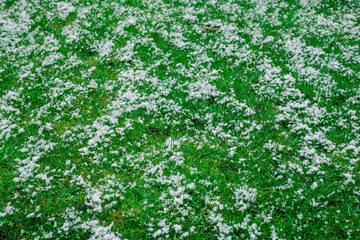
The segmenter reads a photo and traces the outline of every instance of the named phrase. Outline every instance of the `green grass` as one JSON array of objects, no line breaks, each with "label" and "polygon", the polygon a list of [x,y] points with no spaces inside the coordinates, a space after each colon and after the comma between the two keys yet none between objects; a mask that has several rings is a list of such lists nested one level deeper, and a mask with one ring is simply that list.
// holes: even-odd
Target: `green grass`
[{"label": "green grass", "polygon": [[[357,46],[359,41],[360,7],[356,1],[299,1],[208,1],[122,1],[69,1],[65,3],[27,0],[21,1],[2,1],[0,5],[0,239],[301,239],[356,239],[360,237],[359,191],[359,88],[360,58]],[[221,31],[202,31],[203,26],[219,27]]]}]

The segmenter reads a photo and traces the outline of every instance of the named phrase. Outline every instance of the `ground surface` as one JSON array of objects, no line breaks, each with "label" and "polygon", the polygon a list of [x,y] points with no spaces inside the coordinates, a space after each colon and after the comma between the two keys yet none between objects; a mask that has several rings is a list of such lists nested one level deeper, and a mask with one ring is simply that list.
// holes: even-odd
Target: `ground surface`
[{"label": "ground surface", "polygon": [[[244,1],[155,0],[143,1],[88,1],[2,0],[0,7],[0,239],[274,239],[360,239],[359,167],[360,153],[360,49],[360,7],[358,1],[289,1],[272,0]],[[220,28],[221,31],[207,30],[202,27]]]}]

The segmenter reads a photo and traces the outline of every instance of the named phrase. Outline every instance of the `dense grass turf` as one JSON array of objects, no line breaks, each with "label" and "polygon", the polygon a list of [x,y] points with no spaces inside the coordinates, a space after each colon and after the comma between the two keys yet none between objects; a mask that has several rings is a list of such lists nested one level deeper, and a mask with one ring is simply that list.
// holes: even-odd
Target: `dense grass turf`
[{"label": "dense grass turf", "polygon": [[359,183],[360,137],[359,113],[360,93],[360,5],[358,1],[305,0],[295,1],[268,0],[242,1],[155,0],[149,1],[86,1],[78,0],[66,1],[4,0],[0,5],[0,239],[302,239],[360,239]]}]

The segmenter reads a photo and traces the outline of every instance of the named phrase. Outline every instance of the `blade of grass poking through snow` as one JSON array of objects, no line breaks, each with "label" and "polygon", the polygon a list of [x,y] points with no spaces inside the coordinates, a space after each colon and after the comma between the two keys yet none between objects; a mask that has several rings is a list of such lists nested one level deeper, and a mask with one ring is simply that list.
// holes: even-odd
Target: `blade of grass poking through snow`
[{"label": "blade of grass poking through snow", "polygon": [[296,1],[277,0],[249,1],[167,1],[110,1],[37,1],[33,0],[7,1],[0,2],[0,239],[356,239],[360,237],[359,190],[360,130],[360,2],[355,0],[339,1],[318,0]]}]

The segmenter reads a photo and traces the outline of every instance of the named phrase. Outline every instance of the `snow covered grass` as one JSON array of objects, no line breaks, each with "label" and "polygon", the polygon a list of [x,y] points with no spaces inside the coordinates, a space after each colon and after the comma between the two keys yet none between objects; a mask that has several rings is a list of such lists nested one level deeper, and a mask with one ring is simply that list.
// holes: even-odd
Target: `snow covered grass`
[{"label": "snow covered grass", "polygon": [[[360,166],[360,111],[360,5],[358,0],[302,0],[298,1],[270,0],[237,1],[225,0],[201,1],[197,0],[101,1],[3,0],[0,4],[0,239],[287,239],[360,239]],[[220,31],[207,30],[202,27],[220,28]]]}]

